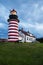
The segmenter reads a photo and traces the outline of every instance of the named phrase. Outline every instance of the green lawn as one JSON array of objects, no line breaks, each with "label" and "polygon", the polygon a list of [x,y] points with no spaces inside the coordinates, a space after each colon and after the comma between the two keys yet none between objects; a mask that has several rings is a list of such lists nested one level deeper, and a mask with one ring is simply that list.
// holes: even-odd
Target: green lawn
[{"label": "green lawn", "polygon": [[43,65],[43,43],[10,43],[6,42],[4,43],[0,42],[0,65]]}]

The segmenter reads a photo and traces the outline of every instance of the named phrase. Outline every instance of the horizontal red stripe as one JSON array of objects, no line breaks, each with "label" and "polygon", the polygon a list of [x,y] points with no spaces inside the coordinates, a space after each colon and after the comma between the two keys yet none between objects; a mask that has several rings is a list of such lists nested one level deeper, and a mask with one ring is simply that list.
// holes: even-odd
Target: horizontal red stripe
[{"label": "horizontal red stripe", "polygon": [[9,24],[19,24],[16,22],[9,22]]},{"label": "horizontal red stripe", "polygon": [[14,39],[14,40],[19,38],[7,38],[10,39]]},{"label": "horizontal red stripe", "polygon": [[7,33],[10,34],[18,34],[18,31],[17,33],[11,32],[13,33]]},{"label": "horizontal red stripe", "polygon": [[20,35],[16,35],[12,34],[14,35],[7,35],[10,36],[18,36]]},{"label": "horizontal red stripe", "polygon": [[19,34],[8,34],[8,36],[19,36]]},{"label": "horizontal red stripe", "polygon": [[11,23],[13,24],[8,24],[11,25],[17,25],[19,24],[15,24]]},{"label": "horizontal red stripe", "polygon": [[8,36],[8,38],[20,38],[17,36]]},{"label": "horizontal red stripe", "polygon": [[12,28],[8,28],[8,30],[17,30],[19,29]]},{"label": "horizontal red stripe", "polygon": [[10,33],[17,33],[19,32],[12,31],[7,32]]},{"label": "horizontal red stripe", "polygon": [[8,28],[8,30],[17,30],[18,32],[18,28]]},{"label": "horizontal red stripe", "polygon": [[18,23],[11,23],[10,21],[9,25],[13,24],[18,25]]},{"label": "horizontal red stripe", "polygon": [[14,25],[10,25],[7,27],[17,27],[18,29],[18,26]]},{"label": "horizontal red stripe", "polygon": [[10,21],[14,21],[18,22],[18,20],[16,19],[10,19]]}]

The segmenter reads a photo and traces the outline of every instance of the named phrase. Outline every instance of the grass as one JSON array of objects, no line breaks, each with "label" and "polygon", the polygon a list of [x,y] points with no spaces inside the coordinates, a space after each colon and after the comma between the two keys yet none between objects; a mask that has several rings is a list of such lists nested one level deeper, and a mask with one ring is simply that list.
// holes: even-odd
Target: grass
[{"label": "grass", "polygon": [[0,42],[0,65],[43,65],[43,43],[16,43],[4,42],[5,43]]}]

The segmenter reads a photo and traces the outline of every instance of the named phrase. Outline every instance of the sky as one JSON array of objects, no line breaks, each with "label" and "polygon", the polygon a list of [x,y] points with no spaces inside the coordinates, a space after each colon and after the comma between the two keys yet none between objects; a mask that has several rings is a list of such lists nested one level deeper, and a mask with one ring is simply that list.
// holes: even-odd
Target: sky
[{"label": "sky", "polygon": [[0,38],[8,38],[8,24],[7,19],[9,18],[10,10],[15,9],[17,11],[18,19],[21,21],[18,23],[19,29],[23,28],[25,31],[29,31],[30,33],[34,34],[34,36],[38,38],[43,37],[43,0],[0,0]]}]

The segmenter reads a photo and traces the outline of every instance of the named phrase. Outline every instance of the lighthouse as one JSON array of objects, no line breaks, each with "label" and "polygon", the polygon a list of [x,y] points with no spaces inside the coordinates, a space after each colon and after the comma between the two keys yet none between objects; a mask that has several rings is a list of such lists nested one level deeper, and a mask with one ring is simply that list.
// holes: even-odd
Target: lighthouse
[{"label": "lighthouse", "polygon": [[19,21],[16,10],[15,11],[14,9],[10,11],[10,13],[8,21],[9,22],[8,27],[8,41],[11,42],[17,42],[19,39],[18,26]]}]

